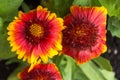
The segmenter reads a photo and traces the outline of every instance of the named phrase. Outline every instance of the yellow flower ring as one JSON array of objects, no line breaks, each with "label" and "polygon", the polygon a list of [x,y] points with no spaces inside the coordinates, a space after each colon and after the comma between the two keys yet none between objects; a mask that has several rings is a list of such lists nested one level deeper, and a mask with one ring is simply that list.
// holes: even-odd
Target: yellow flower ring
[{"label": "yellow flower ring", "polygon": [[59,71],[58,70],[58,69],[55,64],[50,63],[48,64],[38,64],[34,65],[34,66],[29,72],[29,67],[23,68],[25,69],[18,74],[18,78],[21,80],[62,80],[62,78]]},{"label": "yellow flower ring", "polygon": [[18,53],[18,58],[21,59],[23,58],[23,62],[24,61],[28,60],[29,63],[34,63],[42,61],[46,63],[48,60],[48,58],[52,58],[55,55],[57,55],[59,50],[62,50],[61,41],[61,32],[64,28],[63,23],[63,19],[57,17],[55,13],[49,13],[51,12],[46,9],[48,8],[43,8],[40,6],[38,6],[37,9],[31,11],[27,13],[24,13],[20,11],[18,17],[15,17],[15,21],[14,19],[13,22],[11,22],[7,28],[8,30],[8,36],[9,34],[8,40],[10,44],[11,48],[12,46],[12,51],[16,51],[17,55]]},{"label": "yellow flower ring", "polygon": [[64,25],[67,26],[66,29],[63,30],[63,42],[62,40],[63,49],[62,51],[63,53],[68,55],[75,59],[77,62],[77,63],[81,64],[86,62],[90,60],[99,56],[100,54],[105,52],[107,48],[106,45],[106,22],[107,10],[103,7],[82,7],[75,5],[70,8],[71,13],[64,17]]}]

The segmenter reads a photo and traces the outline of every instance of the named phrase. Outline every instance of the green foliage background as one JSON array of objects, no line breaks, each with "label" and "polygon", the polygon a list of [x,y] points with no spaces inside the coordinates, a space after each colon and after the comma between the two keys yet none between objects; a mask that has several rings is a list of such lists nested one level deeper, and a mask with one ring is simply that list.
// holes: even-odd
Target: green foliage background
[{"label": "green foliage background", "polygon": [[[50,61],[55,63],[58,67],[60,71],[62,76],[63,76],[63,80],[116,80],[114,76],[115,76],[114,71],[113,73],[112,68],[110,62],[106,59],[102,57],[97,58],[84,64],[78,65],[76,64],[74,60],[67,56],[63,55],[59,56],[56,56],[51,60]],[[51,12],[55,12],[59,17],[63,17],[69,13],[69,10],[70,6],[74,5],[87,6],[105,6],[108,11],[107,30],[111,32],[112,35],[120,38],[120,0],[39,0],[40,3],[38,3],[44,7],[47,7]],[[18,68],[14,70],[8,78],[8,80],[18,80],[17,75],[18,72],[20,71],[27,65],[26,62],[22,62],[22,61],[17,59],[16,57],[17,57],[15,53],[12,53],[10,49],[11,49],[7,40],[7,36],[8,37],[6,28],[8,25],[14,18],[18,13],[20,5],[25,12],[26,12],[30,10],[30,7],[22,0],[0,0],[0,59],[9,59],[7,63],[9,64],[13,62],[18,62],[19,64]]]}]

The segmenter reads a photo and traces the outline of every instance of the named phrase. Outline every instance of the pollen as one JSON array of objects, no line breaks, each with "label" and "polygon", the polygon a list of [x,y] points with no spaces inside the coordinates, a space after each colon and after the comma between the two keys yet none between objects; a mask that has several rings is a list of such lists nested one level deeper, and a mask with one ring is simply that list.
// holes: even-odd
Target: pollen
[{"label": "pollen", "polygon": [[29,30],[32,35],[36,37],[42,37],[44,33],[43,27],[41,25],[37,24],[33,24],[31,25]]},{"label": "pollen", "polygon": [[86,25],[82,24],[83,25],[77,26],[74,30],[74,35],[80,37],[81,36],[85,36],[86,34],[86,30],[85,29]]}]

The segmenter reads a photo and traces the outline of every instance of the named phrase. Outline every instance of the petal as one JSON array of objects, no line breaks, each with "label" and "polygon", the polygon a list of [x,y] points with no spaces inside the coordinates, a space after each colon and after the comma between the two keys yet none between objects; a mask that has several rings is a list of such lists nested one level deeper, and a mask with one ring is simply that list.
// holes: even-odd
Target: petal
[{"label": "petal", "polygon": [[30,68],[31,67],[27,67],[23,69],[23,71],[18,74],[18,78],[21,80],[62,80],[62,78],[59,71],[58,70],[58,69],[55,64],[50,63],[48,64],[37,64],[39,63],[32,65],[31,69],[32,70],[28,71]]},{"label": "petal", "polygon": [[50,11],[47,11],[47,8],[44,8],[43,10],[42,6],[38,6],[37,9],[37,17],[40,21],[42,19],[47,20],[48,17],[50,13]]},{"label": "petal", "polygon": [[19,18],[17,19],[21,19],[21,20],[26,22],[30,22],[34,21],[35,18],[36,20],[36,14],[37,14],[35,10],[31,10],[31,11],[27,13],[23,13],[22,11],[19,11],[18,16],[19,14]]},{"label": "petal", "polygon": [[82,20],[89,21],[91,23],[95,24],[96,26],[100,26],[102,24],[106,24],[107,11],[106,8],[102,7],[104,6],[100,7],[82,7],[76,6],[72,6],[70,9],[72,14],[75,18],[84,19]]},{"label": "petal", "polygon": [[91,60],[91,51],[90,50],[86,50],[84,51],[80,51],[78,54],[78,58],[76,59],[78,64],[82,64],[90,60]]},{"label": "petal", "polygon": [[58,52],[58,51],[51,48],[50,48],[48,56],[51,58],[59,53]]}]

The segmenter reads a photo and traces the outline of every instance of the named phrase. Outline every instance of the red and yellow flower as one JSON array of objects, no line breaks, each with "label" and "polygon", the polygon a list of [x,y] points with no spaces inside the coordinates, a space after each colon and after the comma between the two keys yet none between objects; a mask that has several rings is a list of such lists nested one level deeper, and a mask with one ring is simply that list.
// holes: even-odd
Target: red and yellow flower
[{"label": "red and yellow flower", "polygon": [[59,71],[58,70],[58,69],[55,64],[51,63],[47,64],[38,64],[34,65],[34,66],[29,72],[29,67],[26,67],[23,71],[18,74],[18,78],[21,80],[62,80],[62,78]]},{"label": "red and yellow flower", "polygon": [[105,52],[107,48],[106,45],[106,23],[107,11],[103,6],[101,7],[82,7],[75,5],[70,8],[70,11],[71,13],[64,17],[64,25],[67,26],[66,29],[63,30],[63,40],[62,42],[63,48],[62,52],[70,56],[76,60],[80,64],[88,61],[99,56],[100,54]]},{"label": "red and yellow flower", "polygon": [[48,8],[43,8],[40,6],[38,6],[37,9],[31,11],[27,13],[19,12],[19,16],[14,18],[16,19],[15,20],[9,24],[8,28],[8,36],[9,34],[8,40],[10,44],[11,47],[12,45],[12,51],[16,51],[17,55],[18,53],[18,58],[21,59],[23,58],[24,62],[26,60],[28,60],[29,63],[35,63],[42,60],[43,62],[47,62],[48,60],[48,58],[52,58],[53,56],[58,54],[58,51],[62,49],[61,42],[61,32],[63,29],[64,28],[63,23],[63,19],[57,17],[55,13],[49,13],[51,12],[46,9]]}]

